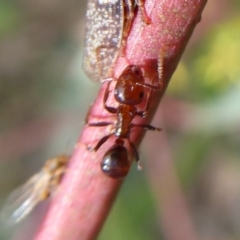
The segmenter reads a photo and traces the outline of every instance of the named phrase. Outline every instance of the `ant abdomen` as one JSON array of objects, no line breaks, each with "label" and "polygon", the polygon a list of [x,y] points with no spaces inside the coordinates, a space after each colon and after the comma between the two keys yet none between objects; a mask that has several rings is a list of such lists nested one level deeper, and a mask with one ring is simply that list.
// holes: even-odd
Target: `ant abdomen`
[{"label": "ant abdomen", "polygon": [[130,169],[130,165],[131,165],[129,158],[129,154],[127,150],[123,145],[116,144],[110,148],[105,154],[101,163],[101,168],[102,170],[107,176],[118,179],[123,178],[127,175]]}]

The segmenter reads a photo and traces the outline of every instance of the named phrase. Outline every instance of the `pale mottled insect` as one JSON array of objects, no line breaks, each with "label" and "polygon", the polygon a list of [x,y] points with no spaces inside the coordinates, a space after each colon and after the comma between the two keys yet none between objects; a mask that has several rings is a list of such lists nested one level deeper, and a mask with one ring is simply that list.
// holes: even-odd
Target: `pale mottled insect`
[{"label": "pale mottled insect", "polygon": [[143,6],[144,0],[88,0],[87,11],[86,16],[87,20],[86,24],[85,45],[83,60],[83,69],[90,79],[97,81],[103,80],[111,76],[113,66],[121,49],[125,43],[123,43],[126,39],[130,30],[134,16],[134,9],[136,5],[138,5],[142,14],[144,22],[149,23],[149,20],[145,12],[144,5]]},{"label": "pale mottled insect", "polygon": [[54,158],[48,160],[40,171],[34,175],[24,184],[16,189],[9,195],[3,208],[0,213],[1,221],[8,225],[14,224],[20,221],[29,214],[32,210],[38,203],[47,199],[53,195],[59,184],[63,174],[66,168],[66,165],[69,159],[66,155],[61,155]]}]

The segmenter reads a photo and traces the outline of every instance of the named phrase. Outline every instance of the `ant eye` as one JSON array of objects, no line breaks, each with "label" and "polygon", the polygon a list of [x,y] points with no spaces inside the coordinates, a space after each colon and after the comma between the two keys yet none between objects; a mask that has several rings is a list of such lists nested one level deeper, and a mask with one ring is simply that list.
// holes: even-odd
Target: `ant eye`
[{"label": "ant eye", "polygon": [[144,92],[140,92],[139,97],[141,100],[144,96]]}]

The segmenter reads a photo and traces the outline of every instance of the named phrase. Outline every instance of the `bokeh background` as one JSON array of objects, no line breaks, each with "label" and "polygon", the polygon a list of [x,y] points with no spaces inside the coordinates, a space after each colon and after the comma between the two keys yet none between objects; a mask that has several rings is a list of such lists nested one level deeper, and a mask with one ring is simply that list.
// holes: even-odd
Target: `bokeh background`
[{"label": "bokeh background", "polygon": [[[173,77],[153,122],[154,125],[163,127],[164,131],[160,134],[147,133],[140,149],[143,171],[139,172],[134,165],[121,190],[110,215],[99,237],[100,240],[109,239],[118,240],[147,239],[192,240],[197,238],[207,240],[231,240],[240,239],[240,24],[240,2],[236,0],[210,0],[203,13],[202,20],[197,26],[180,63]],[[92,82],[82,73],[81,64],[84,37],[86,0],[34,0],[0,0],[0,7],[0,208],[9,193],[41,168],[45,160],[58,154],[71,152],[82,128],[86,113],[95,96],[100,85]],[[47,202],[38,206],[26,219],[16,226],[8,227],[0,222],[0,240],[13,239],[22,240],[31,239],[47,207]]]}]

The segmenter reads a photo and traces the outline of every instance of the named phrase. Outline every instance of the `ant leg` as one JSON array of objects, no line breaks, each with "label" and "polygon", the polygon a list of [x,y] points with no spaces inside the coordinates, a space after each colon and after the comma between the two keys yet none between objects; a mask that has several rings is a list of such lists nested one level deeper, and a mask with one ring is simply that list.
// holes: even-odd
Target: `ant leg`
[{"label": "ant leg", "polygon": [[[103,143],[107,141],[107,139],[113,134],[108,134],[110,135],[107,135],[101,138],[95,147],[93,148],[89,146],[88,145],[87,149],[92,152],[96,152],[102,145]],[[88,126],[91,127],[103,127],[113,124],[110,122],[98,122],[96,123],[88,123]]]},{"label": "ant leg", "polygon": [[[112,124],[112,122],[102,122],[90,123],[88,122],[89,116],[91,112],[90,113],[90,109],[89,108],[86,119],[85,120],[86,125],[90,127],[104,127]],[[109,92],[108,91],[108,89],[106,90],[105,95],[106,95],[106,92]],[[105,96],[104,97],[104,102],[105,100]],[[107,96],[106,97],[106,101],[107,99],[107,97],[109,96]]]},{"label": "ant leg", "polygon": [[[112,134],[105,136],[101,139],[99,141],[95,147],[93,148],[89,146],[88,145],[87,149],[92,152],[94,151],[97,151],[101,146],[109,137]],[[96,123],[88,123],[88,126],[91,127],[103,127],[113,124],[110,122],[98,122]]]},{"label": "ant leg", "polygon": [[138,6],[140,10],[142,19],[143,22],[148,25],[151,23],[151,20],[148,16],[146,12],[144,4],[145,2],[145,0],[135,0],[135,2]]},{"label": "ant leg", "polygon": [[104,108],[109,112],[113,114],[116,114],[117,113],[117,109],[113,107],[108,106],[106,103],[108,99],[109,95],[110,90],[109,92],[109,90],[111,82],[108,82],[107,88],[106,88],[103,100]]},{"label": "ant leg", "polygon": [[158,128],[148,124],[135,124],[131,123],[130,128],[137,127],[139,127],[145,130],[158,131],[159,132],[163,130],[160,128]]},{"label": "ant leg", "polygon": [[[107,83],[108,85],[105,91],[103,99],[103,104],[105,109],[109,112],[115,114],[117,111],[117,109],[106,105],[107,100],[108,100],[110,90],[109,92],[110,83],[112,82],[109,82]],[[108,122],[89,123],[88,120],[89,122],[89,117],[91,113],[91,109],[90,107],[87,113],[87,115],[85,119],[85,124],[86,124],[91,127],[92,126],[106,126],[112,124]]]},{"label": "ant leg", "polygon": [[134,156],[136,162],[138,163],[139,161],[139,155],[137,150],[134,144],[130,141],[129,142],[131,149],[132,152]]},{"label": "ant leg", "polygon": [[90,127],[103,127],[113,124],[110,122],[98,122],[96,123],[88,123],[87,125]]},{"label": "ant leg", "polygon": [[110,135],[107,135],[101,138],[95,147],[93,148],[89,146],[88,145],[87,149],[92,152],[96,152],[108,139],[112,134],[108,134]]},{"label": "ant leg", "polygon": [[163,68],[164,56],[165,50],[163,49],[162,48],[159,52],[157,61],[158,61],[157,67],[158,79],[158,85],[156,85],[145,83],[137,83],[135,84],[140,85],[151,89],[155,91],[161,91],[163,87],[164,84],[163,79]]},{"label": "ant leg", "polygon": [[137,150],[134,144],[130,141],[129,142],[131,149],[132,153],[134,156],[136,163],[137,161],[138,170],[142,170],[142,164],[141,166],[139,155]]}]

